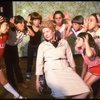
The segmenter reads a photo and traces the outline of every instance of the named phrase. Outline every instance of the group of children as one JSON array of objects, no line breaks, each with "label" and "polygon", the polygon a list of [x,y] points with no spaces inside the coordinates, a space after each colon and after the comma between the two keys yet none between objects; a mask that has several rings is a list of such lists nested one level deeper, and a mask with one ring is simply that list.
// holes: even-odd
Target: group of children
[{"label": "group of children", "polygon": [[[48,86],[51,90],[51,94],[53,98],[79,98],[81,99],[89,97],[89,98],[93,96],[92,94],[93,90],[92,90],[91,86],[95,81],[99,80],[100,76],[100,32],[99,34],[100,29],[99,28],[100,16],[98,13],[94,13],[90,15],[85,18],[81,15],[77,15],[72,20],[71,17],[66,13],[61,12],[63,11],[55,11],[55,12],[52,16],[51,14],[47,20],[42,18],[42,17],[39,13],[35,12],[30,13],[27,18],[26,21],[20,15],[16,16],[11,20],[9,21],[11,22],[13,27],[9,28],[9,24],[5,21],[3,17],[0,18],[0,31],[1,35],[0,36],[3,38],[0,38],[2,42],[0,48],[1,53],[0,54],[1,58],[3,57],[3,53],[4,51],[4,56],[7,73],[8,80],[12,86],[16,89],[16,86],[14,82],[13,73],[13,69],[15,70],[16,76],[16,78],[20,71],[20,76],[22,76],[21,70],[19,64],[17,45],[21,42],[24,36],[25,35],[29,35],[30,39],[28,44],[27,55],[27,65],[26,76],[26,80],[31,81],[33,60],[34,54],[36,54],[36,66],[34,66],[34,69],[36,77],[36,89],[38,93],[41,93],[42,88],[40,84],[39,77],[45,73],[45,76],[46,82]],[[83,65],[82,69],[81,76],[78,75],[76,71],[76,66],[74,60],[73,54],[77,53],[76,52],[82,55],[83,59]],[[3,75],[2,70],[0,70],[1,75],[0,76],[0,80],[2,84],[3,84],[1,80],[6,80],[4,76]],[[23,76],[22,79],[17,79],[19,83],[24,81],[23,80]],[[18,99],[19,95],[20,94],[13,92],[18,96],[16,96]],[[16,32],[16,35],[12,34]],[[4,86],[7,82],[7,80],[4,84]],[[6,34],[7,36],[8,39],[6,39]],[[42,37],[44,39],[41,41]],[[12,87],[13,91],[15,90]],[[10,91],[12,91],[11,88]],[[5,52],[4,50],[5,47]]]}]

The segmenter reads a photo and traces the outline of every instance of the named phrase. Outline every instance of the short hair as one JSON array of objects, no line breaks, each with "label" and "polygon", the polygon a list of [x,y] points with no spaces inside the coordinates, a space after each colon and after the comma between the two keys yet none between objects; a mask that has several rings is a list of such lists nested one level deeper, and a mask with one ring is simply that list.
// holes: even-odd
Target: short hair
[{"label": "short hair", "polygon": [[31,20],[31,21],[35,19],[39,19],[41,24],[42,20],[42,17],[39,13],[35,12],[33,12],[30,14]]},{"label": "short hair", "polygon": [[59,11],[55,11],[55,13],[53,15],[53,19],[55,19],[55,15],[57,14],[61,14],[62,18],[64,18],[65,17],[63,13],[61,12],[63,11],[57,10]]},{"label": "short hair", "polygon": [[52,31],[56,31],[54,22],[50,20],[46,20],[42,22],[40,28],[41,32],[43,29],[44,28],[48,28],[52,30]]},{"label": "short hair", "polygon": [[9,24],[9,20],[5,17],[1,15],[0,15],[2,18],[2,20],[0,22],[0,27],[1,25],[1,24],[5,22]]},{"label": "short hair", "polygon": [[17,15],[15,16],[14,17],[14,23],[16,24],[20,23],[25,22],[24,18],[22,16],[18,15]]},{"label": "short hair", "polygon": [[72,23],[83,24],[84,24],[84,17],[81,15],[77,15],[79,16],[75,16],[72,20]]}]

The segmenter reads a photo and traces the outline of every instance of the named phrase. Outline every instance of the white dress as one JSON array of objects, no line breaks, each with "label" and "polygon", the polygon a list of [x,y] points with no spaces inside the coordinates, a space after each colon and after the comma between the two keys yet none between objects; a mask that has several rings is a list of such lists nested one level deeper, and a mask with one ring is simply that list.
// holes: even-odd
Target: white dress
[{"label": "white dress", "polygon": [[44,69],[46,80],[48,86],[51,90],[52,93],[51,93],[53,97],[57,97],[68,96],[75,95],[87,92],[89,92],[89,88],[88,87],[80,77],[71,67],[75,67],[75,64],[71,50],[67,41],[63,39],[62,38],[59,42],[58,47],[55,48],[52,44],[46,41],[42,42],[39,46],[37,55],[36,66],[36,75],[42,75],[43,73],[42,67],[43,68],[44,66]]}]

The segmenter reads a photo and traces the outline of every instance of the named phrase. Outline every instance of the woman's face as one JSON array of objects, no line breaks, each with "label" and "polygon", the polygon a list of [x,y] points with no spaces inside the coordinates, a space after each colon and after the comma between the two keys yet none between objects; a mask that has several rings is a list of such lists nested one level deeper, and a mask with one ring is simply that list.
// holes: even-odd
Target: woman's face
[{"label": "woman's face", "polygon": [[95,17],[91,15],[90,17],[89,15],[88,24],[88,29],[90,30],[94,30],[98,25]]},{"label": "woman's face", "polygon": [[84,43],[84,40],[82,38],[78,37],[77,38],[75,43],[76,45],[76,47],[82,47]]},{"label": "woman's face", "polygon": [[0,33],[5,34],[8,32],[9,28],[9,27],[8,23],[5,22],[1,24],[0,29]]},{"label": "woman's face", "polygon": [[55,15],[54,19],[57,25],[61,25],[63,20],[62,15],[60,14],[55,14]]},{"label": "woman's face", "polygon": [[55,31],[54,33],[51,29],[47,28],[43,28],[43,30],[42,30],[44,38],[49,41],[52,41],[55,35]]}]

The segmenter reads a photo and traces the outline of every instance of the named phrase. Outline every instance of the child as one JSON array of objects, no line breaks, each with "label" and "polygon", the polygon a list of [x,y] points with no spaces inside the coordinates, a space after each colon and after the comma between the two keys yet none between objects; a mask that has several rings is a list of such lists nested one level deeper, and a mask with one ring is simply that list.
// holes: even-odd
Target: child
[{"label": "child", "polygon": [[[88,19],[88,31],[91,31],[89,32],[91,34],[94,39],[96,43],[99,46],[99,49],[100,49],[100,29],[98,24],[99,21],[98,21],[97,15],[95,13],[94,14],[92,14],[89,16],[89,19]],[[91,32],[92,31],[92,32]]]},{"label": "child", "polygon": [[[20,87],[26,88],[28,87],[26,83],[24,81],[21,69],[19,63],[18,48],[17,46],[19,46],[17,45],[23,41],[23,38],[28,31],[26,31],[26,26],[25,21],[23,17],[19,15],[15,16],[14,16],[11,21],[12,21],[12,23],[13,27],[10,27],[9,32],[8,30],[9,37],[7,41],[6,42],[4,55],[4,59],[7,73],[7,77],[9,82],[13,87],[17,89],[19,86]],[[17,87],[16,81],[18,83],[18,87]]]},{"label": "child", "polygon": [[36,89],[38,93],[41,93],[42,88],[39,81],[40,76],[43,75],[43,68],[44,70],[46,82],[48,86],[51,90],[51,95],[55,98],[64,99],[69,97],[78,99],[79,98],[81,99],[86,98],[89,92],[89,88],[88,87],[76,72],[75,69],[75,64],[72,53],[70,47],[68,43],[65,39],[58,39],[58,37],[56,35],[56,29],[54,23],[51,21],[43,21],[41,25],[41,32],[42,32],[45,39],[39,46],[37,54],[36,65]]},{"label": "child", "polygon": [[2,69],[2,62],[3,56],[5,45],[5,43],[8,38],[8,33],[7,33],[9,29],[9,25],[8,22],[4,17],[0,16],[0,82],[6,90],[10,92],[10,93],[14,95],[14,98],[23,99],[23,97],[11,86],[5,77],[5,76]]},{"label": "child", "polygon": [[55,11],[55,13],[51,16],[53,17],[49,19],[54,21],[52,22],[54,22],[56,26],[56,31],[57,29],[60,33],[61,35],[62,36],[60,37],[65,39],[65,36],[66,30],[68,26],[69,24],[70,26],[71,17],[67,14],[69,13],[63,13],[62,11],[59,10]]},{"label": "child", "polygon": [[77,37],[77,36],[79,33],[84,31],[83,25],[84,23],[84,19],[82,15],[78,15],[74,17],[71,22],[72,24],[73,25],[69,25],[66,32],[66,36],[64,37],[66,37],[68,42],[71,47],[73,54],[77,54],[77,51],[76,53],[74,46],[75,48],[75,41]]},{"label": "child", "polygon": [[[27,56],[28,56],[27,63],[26,76],[26,80],[31,80],[32,72],[33,59],[35,55],[36,56],[37,55],[37,51],[38,47],[41,42],[41,35],[42,35],[40,31],[40,25],[42,21],[42,17],[39,13],[35,12],[32,13],[28,15],[30,15],[30,22],[32,26],[27,26],[32,30],[33,34],[29,34],[30,38],[29,42],[28,43]],[[29,18],[28,19],[29,21]],[[34,70],[35,72],[35,69]]]},{"label": "child", "polygon": [[75,49],[76,50],[81,53],[82,56],[86,65],[88,66],[88,71],[87,69],[85,76],[84,74],[84,78],[83,78],[86,83],[90,88],[91,90],[91,85],[96,81],[100,79],[100,54],[99,49],[95,42],[93,38],[89,33],[83,32],[79,34],[78,34],[76,42]]}]

